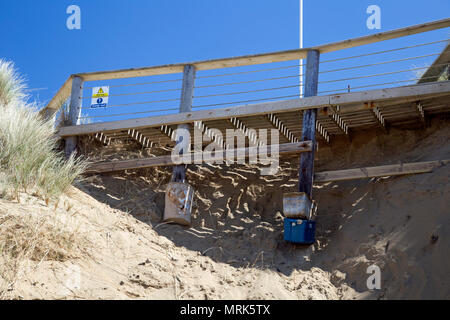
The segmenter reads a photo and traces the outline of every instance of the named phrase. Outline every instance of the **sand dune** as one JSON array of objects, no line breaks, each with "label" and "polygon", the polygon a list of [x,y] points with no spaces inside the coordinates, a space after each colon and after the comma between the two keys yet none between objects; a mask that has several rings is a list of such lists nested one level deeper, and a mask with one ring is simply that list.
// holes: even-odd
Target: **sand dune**
[{"label": "sand dune", "polygon": [[[161,223],[164,206],[164,189],[170,178],[170,168],[157,168],[89,177],[61,199],[57,211],[73,220],[65,227],[77,229],[77,235],[88,242],[81,242],[75,257],[58,260],[29,261],[25,271],[9,294],[21,298],[73,298],[116,299],[139,298],[170,299],[357,299],[450,298],[450,278],[445,274],[450,268],[450,260],[446,252],[450,244],[449,233],[450,219],[448,206],[450,190],[448,165],[428,174],[330,183],[315,186],[314,197],[319,205],[316,219],[318,224],[317,241],[312,247],[294,246],[283,242],[282,194],[296,189],[298,158],[282,160],[280,172],[275,176],[260,176],[256,166],[190,166],[187,178],[196,190],[192,228]],[[317,164],[318,171],[407,162],[450,159],[448,120],[437,120],[425,130],[392,129],[388,136],[373,132],[356,135],[350,143],[344,139],[335,142],[332,147],[320,146]],[[31,196],[20,204],[0,200],[0,214],[13,213],[18,210],[49,212],[53,210]],[[381,290],[367,290],[367,267],[373,264],[380,266],[382,279]],[[122,158],[124,146],[112,146],[103,150],[102,158]],[[73,286],[73,274],[81,274],[79,285]]]}]

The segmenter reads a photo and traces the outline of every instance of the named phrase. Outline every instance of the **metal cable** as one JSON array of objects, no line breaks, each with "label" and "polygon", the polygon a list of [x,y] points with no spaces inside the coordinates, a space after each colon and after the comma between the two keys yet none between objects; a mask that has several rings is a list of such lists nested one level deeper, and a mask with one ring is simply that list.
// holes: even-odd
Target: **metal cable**
[{"label": "metal cable", "polygon": [[[450,39],[441,40],[409,46],[388,50],[381,51],[370,53],[335,59],[324,60],[319,63],[326,63],[339,61],[380,54],[398,51],[429,45],[445,42],[450,40]],[[306,64],[297,64],[295,65],[287,66],[271,68],[262,69],[250,71],[244,71],[240,72],[223,74],[219,74],[207,76],[197,77],[197,79],[219,77],[224,76],[244,74],[249,73],[253,73],[265,71],[278,70],[303,66]],[[179,79],[165,80],[137,83],[117,85],[111,85],[108,87],[122,87],[143,85],[163,83],[175,82],[184,80],[181,78]],[[92,89],[98,86],[87,86],[83,89]],[[223,85],[228,85],[227,83]]]},{"label": "metal cable", "polygon": [[[135,105],[148,104],[164,102],[177,101],[181,100],[179,99],[164,99],[166,100],[151,101],[139,102],[122,104],[114,105],[107,106],[106,108],[116,107],[125,106]],[[87,107],[83,107],[80,109],[92,109],[94,108]],[[105,109],[103,108],[97,108],[100,109]]]},{"label": "metal cable", "polygon": [[[165,92],[180,91],[181,89],[182,88],[178,88],[176,89],[158,90],[154,91],[142,92],[129,93],[115,94],[110,94],[109,97],[120,96],[134,95],[143,94],[161,93]],[[81,99],[91,99],[91,97],[89,96],[87,97],[81,97]]]},{"label": "metal cable", "polygon": [[374,55],[387,53],[392,52],[409,49],[418,47],[423,46],[435,44],[445,42],[450,40],[450,39],[444,39],[446,40],[442,40],[425,43],[409,46],[393,49],[381,51],[370,53],[353,56],[341,58],[326,60],[321,61],[320,63],[326,63],[340,61],[344,60],[357,58]]},{"label": "metal cable", "polygon": [[[352,90],[366,88],[392,84],[408,82],[419,80],[423,78],[415,78],[413,79],[405,80],[401,80],[392,82],[388,82],[376,84],[361,86],[353,87],[349,88]],[[343,88],[345,89],[328,90],[324,91],[319,91],[318,94],[325,93],[333,93],[331,92],[338,93],[348,93],[348,88]],[[422,79],[424,79],[429,78],[436,78],[434,77],[426,77]]]},{"label": "metal cable", "polygon": [[[130,84],[116,85],[111,85],[108,87],[123,87],[130,86],[145,85],[150,84],[165,83],[181,81],[183,80],[182,78],[180,79],[166,80],[149,82],[137,83]],[[99,86],[87,86],[89,87],[84,87],[84,89],[91,89]]]},{"label": "metal cable", "polygon": [[249,74],[254,73],[267,71],[280,70],[298,67],[307,65],[305,64],[297,64],[295,65],[285,66],[281,67],[267,68],[250,71],[246,71],[231,73],[219,74],[206,76],[196,77],[196,79],[212,78],[217,77],[227,76],[245,74]]},{"label": "metal cable", "polygon": [[139,114],[152,113],[164,111],[178,111],[179,109],[179,107],[173,107],[175,108],[161,109],[155,110],[151,110],[139,112],[126,113],[114,114],[99,116],[94,116],[80,117],[80,119],[100,118],[116,117],[117,116],[130,115]]},{"label": "metal cable", "polygon": [[242,101],[238,101],[225,103],[212,104],[204,105],[200,105],[194,106],[191,108],[201,108],[215,106],[226,105],[233,104],[250,102],[263,101],[278,99],[289,98],[296,97],[300,97],[299,93],[295,95],[284,96],[278,97],[272,97],[268,98],[256,99]]},{"label": "metal cable", "polygon": [[298,83],[297,85],[285,86],[281,87],[269,88],[253,90],[236,92],[225,93],[219,94],[215,94],[200,96],[194,96],[194,98],[203,98],[219,96],[224,96],[231,95],[242,94],[258,92],[270,91],[291,88],[299,87],[300,86]]},{"label": "metal cable", "polygon": [[422,67],[410,69],[398,71],[383,73],[369,75],[363,76],[355,77],[340,79],[324,81],[319,81],[319,84],[329,83],[333,83],[338,82],[351,80],[368,78],[380,76],[396,74],[406,72],[420,70],[424,69],[428,69],[432,67],[436,67],[444,65],[448,65],[448,63],[443,63],[445,64],[440,64],[424,67]]},{"label": "metal cable", "polygon": [[210,85],[200,86],[195,86],[194,88],[200,89],[201,88],[206,88],[223,86],[241,84],[254,83],[259,82],[277,80],[291,78],[297,78],[304,75],[291,75],[293,76],[288,76],[271,78],[267,78],[256,80],[245,81],[237,82],[231,82],[227,83]]},{"label": "metal cable", "polygon": [[[432,56],[436,56],[441,54],[441,52],[437,53],[419,56],[395,60],[387,61],[363,65],[356,66],[329,70],[319,72],[319,74],[329,73],[334,72],[349,70],[374,66],[382,65],[392,63],[400,62],[418,59]],[[446,52],[450,52],[450,51],[443,51]]]},{"label": "metal cable", "polygon": [[[363,65],[344,68],[322,71],[318,74],[322,74],[343,71],[361,68],[374,66],[387,64],[392,63],[408,61],[427,57],[434,56],[442,54],[441,52],[426,55],[411,57],[407,58],[381,62],[370,64]],[[257,92],[267,91],[281,89],[299,87],[299,85],[294,86],[289,86],[256,90],[240,92],[235,92],[229,93],[208,95],[195,97],[193,98],[201,98],[219,96]],[[122,96],[144,94],[160,93],[167,92],[180,91],[182,88],[176,88],[174,89],[158,90],[152,91],[129,93],[117,94],[113,94],[109,95],[110,97],[117,96]],[[263,70],[251,71],[252,72],[256,72],[270,70],[275,70],[296,67],[301,65],[296,65],[294,66],[276,68],[272,68]],[[221,76],[222,75],[217,75],[213,76],[197,77],[199,78],[205,78]],[[81,99],[89,99],[92,97],[81,97]],[[240,73],[231,73],[226,75],[242,74]],[[446,52],[450,52],[450,51],[443,51]],[[246,71],[242,73],[247,73]]]},{"label": "metal cable", "polygon": [[[319,63],[325,63],[339,61],[343,60],[356,58],[373,55],[391,52],[408,49],[423,46],[449,41],[450,39],[441,40],[427,43],[410,46],[387,50],[371,53],[348,57],[322,61]],[[307,64],[295,64],[297,65],[283,66],[284,67],[267,68],[250,71],[245,71],[232,73],[220,74],[206,76],[196,77],[196,79],[209,78],[219,77],[224,76],[236,75],[254,73],[266,71],[279,70],[298,67],[304,66]]]}]

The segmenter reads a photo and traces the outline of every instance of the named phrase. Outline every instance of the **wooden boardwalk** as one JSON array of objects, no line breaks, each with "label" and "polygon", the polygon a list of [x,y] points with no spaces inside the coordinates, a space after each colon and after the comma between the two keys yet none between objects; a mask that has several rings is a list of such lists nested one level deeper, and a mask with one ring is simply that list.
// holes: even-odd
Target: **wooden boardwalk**
[{"label": "wooden boardwalk", "polygon": [[[257,138],[249,136],[251,131],[261,129],[276,129],[280,135],[277,144],[283,150],[299,152],[303,160],[300,177],[307,177],[307,181],[300,183],[308,192],[312,184],[314,151],[317,142],[332,143],[335,136],[350,136],[371,128],[379,128],[387,133],[391,126],[425,123],[427,116],[450,112],[450,81],[441,75],[448,71],[450,62],[450,44],[439,54],[431,54],[366,64],[362,66],[351,66],[331,71],[350,70],[372,66],[379,66],[437,55],[435,62],[411,85],[390,86],[385,88],[351,92],[343,92],[318,95],[320,56],[329,53],[419,34],[450,27],[450,18],[432,22],[367,36],[309,48],[246,56],[161,66],[75,74],[71,76],[41,113],[47,117],[54,117],[60,110],[62,103],[70,98],[69,116],[68,123],[58,128],[57,134],[66,140],[66,151],[68,155],[75,150],[78,136],[91,136],[106,144],[118,141],[132,141],[144,148],[175,145],[177,128],[189,129],[192,137],[196,131],[219,142],[225,147],[223,139],[227,129],[240,130],[248,135],[249,141]],[[260,102],[248,104],[245,100],[232,106],[220,108],[211,107],[193,111],[197,77],[195,72],[296,61],[306,59],[305,97]],[[137,78],[171,74],[183,74],[178,113],[130,118],[126,117],[120,120],[80,124],[84,83],[94,81],[113,81],[122,79]],[[165,158],[131,160],[119,163],[103,163],[92,169],[92,173],[160,165],[174,165],[167,155]],[[335,61],[408,49],[439,43],[446,43],[448,39],[428,43],[337,59]],[[369,79],[376,76],[411,72],[423,69],[419,67],[408,70],[401,70],[371,75],[363,74],[353,78],[335,80],[342,81],[353,79]],[[269,88],[252,91],[276,90],[281,88]],[[240,93],[236,92],[211,95],[216,96]],[[400,84],[405,81],[391,82]]]}]

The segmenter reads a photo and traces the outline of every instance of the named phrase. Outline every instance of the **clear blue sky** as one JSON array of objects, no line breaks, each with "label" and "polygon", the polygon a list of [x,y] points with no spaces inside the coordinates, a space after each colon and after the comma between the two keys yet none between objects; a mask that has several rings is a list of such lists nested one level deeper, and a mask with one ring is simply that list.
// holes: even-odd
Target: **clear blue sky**
[{"label": "clear blue sky", "polygon": [[[31,88],[42,88],[33,92],[33,97],[43,103],[47,102],[59,88],[68,76],[73,73],[166,64],[291,49],[299,47],[299,0],[92,0],[2,0],[0,4],[0,57],[14,61],[19,70],[25,75]],[[447,18],[450,11],[450,0],[348,0],[344,1],[328,0],[305,0],[305,31],[304,46],[310,46],[378,32],[366,28],[366,7],[371,4],[379,5],[382,10],[382,31],[439,19]],[[66,9],[71,3],[81,7],[82,30],[67,30],[66,25]]]}]

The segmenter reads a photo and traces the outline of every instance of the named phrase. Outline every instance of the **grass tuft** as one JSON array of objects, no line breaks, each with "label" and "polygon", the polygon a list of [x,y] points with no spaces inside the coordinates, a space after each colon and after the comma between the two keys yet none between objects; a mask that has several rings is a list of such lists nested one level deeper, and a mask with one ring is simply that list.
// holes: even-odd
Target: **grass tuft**
[{"label": "grass tuft", "polygon": [[35,192],[44,198],[57,197],[67,189],[83,172],[87,165],[85,160],[72,157],[66,160],[63,153],[57,150],[58,141],[54,133],[53,120],[43,120],[37,112],[36,105],[28,102],[26,94],[23,93],[26,88],[22,79],[14,68],[13,64],[0,59],[0,197],[7,191],[11,191],[17,194],[22,191],[29,192]]}]

